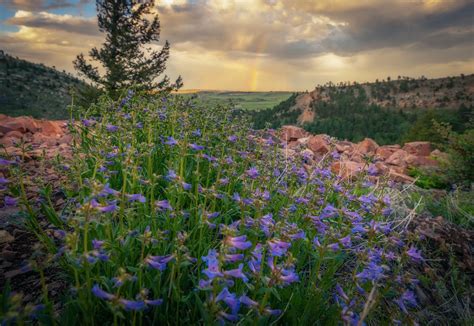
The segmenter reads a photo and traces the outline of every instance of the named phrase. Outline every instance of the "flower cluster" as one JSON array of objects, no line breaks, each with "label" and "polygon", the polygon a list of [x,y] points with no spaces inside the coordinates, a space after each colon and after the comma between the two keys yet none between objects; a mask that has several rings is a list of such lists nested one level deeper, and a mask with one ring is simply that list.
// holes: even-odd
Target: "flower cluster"
[{"label": "flower cluster", "polygon": [[[60,241],[62,265],[75,281],[71,303],[89,319],[93,313],[99,320],[137,316],[151,323],[167,322],[176,318],[191,323],[226,323],[282,320],[285,324],[344,323],[360,324],[372,317],[370,308],[385,319],[379,323],[407,322],[413,320],[410,311],[418,305],[413,289],[417,281],[406,267],[424,263],[422,254],[415,244],[403,237],[402,231],[392,219],[390,199],[384,187],[374,187],[363,174],[351,183],[332,173],[330,167],[332,156],[325,157],[311,165],[318,158],[305,151],[295,151],[291,156],[270,131],[258,133],[251,130],[228,110],[193,106],[177,97],[138,99],[130,92],[120,103],[102,104],[119,108],[115,111],[105,110],[100,118],[84,117],[74,136],[79,139],[75,160],[67,162],[69,181],[64,186],[75,206],[63,211],[62,219],[53,225],[64,234]],[[16,161],[2,158],[1,165],[16,166]],[[0,187],[7,187],[15,183],[2,177]],[[17,202],[10,196],[6,206]]]}]

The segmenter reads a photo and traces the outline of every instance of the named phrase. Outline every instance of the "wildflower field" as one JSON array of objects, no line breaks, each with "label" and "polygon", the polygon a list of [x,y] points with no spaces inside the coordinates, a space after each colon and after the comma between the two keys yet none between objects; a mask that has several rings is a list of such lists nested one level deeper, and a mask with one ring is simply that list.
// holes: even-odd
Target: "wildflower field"
[{"label": "wildflower field", "polygon": [[[285,145],[270,131],[252,131],[244,120],[225,107],[200,107],[179,96],[141,97],[130,92],[119,102],[104,98],[69,126],[74,139],[72,159],[56,162],[57,173],[67,176],[61,187],[66,205],[59,211],[52,206],[50,189],[45,187],[37,202],[28,201],[25,195],[21,163],[12,159],[2,159],[1,164],[10,168],[10,175],[2,183],[9,192],[9,201],[22,207],[30,226],[44,245],[44,254],[24,267],[40,273],[51,264],[60,267],[57,277],[66,280],[67,289],[60,298],[49,297],[47,282],[43,282],[43,294],[36,305],[23,305],[19,295],[5,293],[2,297],[3,324],[119,325],[183,324],[296,325],[364,325],[416,324],[421,307],[415,291],[425,264],[425,255],[417,241],[405,231],[410,216],[394,208],[394,190],[389,182],[380,179],[375,186],[370,175],[364,174],[352,180],[342,179],[327,168],[337,157],[336,153],[314,160],[303,151],[289,156]],[[55,231],[55,238],[43,230],[39,222],[45,219]]]}]

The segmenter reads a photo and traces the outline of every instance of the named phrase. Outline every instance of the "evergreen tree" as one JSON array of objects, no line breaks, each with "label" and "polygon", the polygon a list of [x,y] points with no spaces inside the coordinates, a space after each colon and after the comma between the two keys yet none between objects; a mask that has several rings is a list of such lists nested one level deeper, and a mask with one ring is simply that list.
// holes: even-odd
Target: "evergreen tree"
[{"label": "evergreen tree", "polygon": [[[104,75],[99,74],[99,68],[86,61],[82,53],[78,55],[74,63],[75,69],[111,94],[116,95],[119,90],[133,86],[145,91],[156,90],[170,91],[181,87],[182,83],[180,76],[173,85],[166,75],[161,80],[157,79],[164,71],[166,62],[169,56],[169,44],[167,40],[161,50],[152,50],[151,44],[159,41],[160,31],[160,22],[157,14],[152,12],[154,1],[118,0],[96,0],[96,7],[98,15],[98,22],[99,30],[105,34],[105,41],[100,49],[92,48],[89,53],[92,60],[101,64],[104,70]],[[152,21],[146,18],[153,15]]]}]

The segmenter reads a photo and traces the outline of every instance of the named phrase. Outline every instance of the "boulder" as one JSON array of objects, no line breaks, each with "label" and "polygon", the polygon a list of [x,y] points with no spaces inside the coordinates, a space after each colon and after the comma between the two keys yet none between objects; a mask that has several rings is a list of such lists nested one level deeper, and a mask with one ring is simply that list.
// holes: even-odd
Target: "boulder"
[{"label": "boulder", "polygon": [[384,163],[380,161],[376,162],[374,163],[376,164],[374,164],[378,174],[385,174],[389,171],[389,167]]},{"label": "boulder", "polygon": [[384,145],[386,146],[381,146],[377,148],[375,153],[378,158],[385,161],[386,160],[395,152],[398,150],[396,149],[400,149],[400,146],[399,145],[395,146],[391,145]]},{"label": "boulder", "polygon": [[19,139],[15,137],[7,137],[3,136],[5,137],[0,138],[0,144],[6,147],[8,147],[15,146],[19,141]]},{"label": "boulder", "polygon": [[418,156],[429,156],[431,152],[431,146],[430,142],[424,141],[419,141],[415,142],[411,142],[407,143],[403,146],[403,150],[404,150],[410,154],[412,154]]},{"label": "boulder", "polygon": [[42,133],[36,132],[32,137],[32,143],[40,145],[50,146],[54,146],[58,144],[59,143],[59,139],[55,137],[46,135]]},{"label": "boulder", "polygon": [[420,167],[435,167],[439,166],[439,162],[436,160],[427,156],[421,156],[409,155],[406,161],[409,166]]},{"label": "boulder", "polygon": [[44,120],[46,121],[40,121],[39,126],[43,135],[50,136],[60,136],[65,133],[64,132],[62,128],[63,122],[61,121],[50,121]]},{"label": "boulder", "polygon": [[364,170],[365,164],[351,161],[336,161],[338,162],[334,162],[331,166],[331,170],[332,172],[341,176],[344,178],[350,178],[357,175],[358,174]]},{"label": "boulder", "polygon": [[405,174],[396,172],[394,170],[390,170],[389,174],[389,178],[392,180],[396,182],[405,183],[412,183],[416,180],[415,179]]},{"label": "boulder", "polygon": [[11,131],[7,133],[4,136],[4,137],[9,138],[21,139],[24,138],[24,134],[18,131]]},{"label": "boulder", "polygon": [[291,141],[295,141],[301,138],[307,137],[308,133],[303,129],[295,126],[290,125],[286,125],[281,127],[281,139],[288,142]]},{"label": "boulder", "polygon": [[365,155],[370,154],[374,154],[377,149],[379,146],[375,141],[369,138],[365,138],[363,141],[359,142],[356,146],[356,150],[360,152],[361,154]]},{"label": "boulder", "polygon": [[303,137],[305,138],[300,138],[296,141],[299,143],[303,145],[307,145],[308,141],[309,141],[310,137]]},{"label": "boulder", "polygon": [[398,149],[400,150],[397,150],[387,159],[385,161],[386,164],[394,165],[402,167],[406,167],[407,163],[406,164],[406,159],[409,154],[404,150],[402,149]]},{"label": "boulder", "polygon": [[7,117],[0,120],[0,132],[7,133],[11,131],[16,131],[24,133],[29,132],[35,133],[38,129],[38,124],[35,119],[30,117],[26,117],[22,116],[23,117]]},{"label": "boulder", "polygon": [[353,148],[354,144],[350,142],[346,141],[340,141],[338,142],[337,142],[335,147],[338,152],[341,153],[347,153],[353,150]]},{"label": "boulder", "polygon": [[437,149],[435,149],[430,153],[430,157],[433,158],[438,161],[443,161],[443,162],[448,160],[449,158],[448,154]]},{"label": "boulder", "polygon": [[330,148],[329,143],[324,135],[311,136],[307,144],[307,147],[316,154],[323,155],[329,152]]}]

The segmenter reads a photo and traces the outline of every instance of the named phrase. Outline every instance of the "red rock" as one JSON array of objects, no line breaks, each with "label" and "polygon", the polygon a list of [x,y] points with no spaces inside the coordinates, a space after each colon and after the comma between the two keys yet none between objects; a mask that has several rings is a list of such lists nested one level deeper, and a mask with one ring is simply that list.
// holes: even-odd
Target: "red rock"
[{"label": "red rock", "polygon": [[7,133],[4,137],[11,138],[20,139],[24,138],[24,134],[18,131],[11,131]]},{"label": "red rock", "polygon": [[406,159],[408,155],[408,154],[405,150],[401,149],[400,149],[396,151],[387,159],[386,159],[385,163],[402,167],[406,167]]},{"label": "red rock", "polygon": [[303,145],[307,145],[308,141],[309,141],[310,137],[303,137],[305,138],[301,138],[297,140],[297,142]]},{"label": "red rock", "polygon": [[448,154],[437,149],[435,149],[430,153],[430,157],[434,158],[435,159],[438,161],[447,161],[449,158]]},{"label": "red rock", "polygon": [[329,144],[324,135],[315,135],[317,136],[310,137],[310,138],[307,144],[308,148],[314,152],[316,154],[318,154],[323,155],[329,152],[330,150]]},{"label": "red rock", "polygon": [[64,132],[61,126],[62,126],[63,122],[61,121],[50,121],[44,120],[46,121],[40,121],[39,126],[41,130],[42,134],[49,136],[58,136],[64,134]]},{"label": "red rock", "polygon": [[295,141],[301,138],[305,138],[308,134],[304,129],[294,126],[288,125],[286,125],[281,127],[281,139],[288,142],[291,141]]},{"label": "red rock", "polygon": [[288,142],[287,146],[289,147],[287,148],[295,149],[299,147],[300,145],[300,143],[299,142],[295,140],[290,140],[292,141]]},{"label": "red rock", "polygon": [[335,145],[336,149],[339,153],[348,152],[352,151],[353,147],[354,144],[350,142],[346,141],[340,141]]},{"label": "red rock", "polygon": [[28,132],[36,132],[38,129],[38,125],[35,119],[28,117],[23,116],[21,117],[7,117],[0,120],[0,132],[7,133],[11,131],[16,131],[24,133]]},{"label": "red rock", "polygon": [[389,168],[389,170],[393,171],[400,174],[406,174],[408,170],[407,167],[399,166],[388,166]]},{"label": "red rock", "polygon": [[375,153],[379,158],[383,160],[387,160],[390,156],[400,148],[400,146],[384,145],[386,146],[381,146],[378,148],[377,149]]},{"label": "red rock", "polygon": [[407,162],[410,166],[421,167],[435,167],[439,166],[439,162],[436,160],[427,156],[418,156],[410,155],[408,160],[407,158]]},{"label": "red rock", "polygon": [[6,147],[8,147],[13,146],[19,142],[19,139],[15,137],[2,137],[0,140],[0,144]]},{"label": "red rock", "polygon": [[389,170],[388,166],[382,162],[380,161],[376,162],[374,163],[376,164],[374,164],[377,170],[378,174],[384,174],[388,172]]},{"label": "red rock", "polygon": [[368,154],[374,154],[377,149],[379,146],[375,141],[369,138],[365,138],[363,141],[359,142],[356,146],[356,150],[365,155]]},{"label": "red rock", "polygon": [[42,134],[38,132],[33,135],[32,140],[33,143],[43,146],[44,144],[44,147],[53,146],[57,145],[59,142],[58,138]]},{"label": "red rock", "polygon": [[73,136],[69,134],[65,134],[56,141],[60,144],[72,144]]},{"label": "red rock", "polygon": [[411,142],[407,143],[403,146],[403,150],[411,154],[419,156],[429,156],[431,152],[431,146],[430,142],[422,141],[419,141],[415,142]]},{"label": "red rock", "polygon": [[394,172],[396,171],[391,170],[389,173],[389,178],[394,181],[404,183],[412,183],[416,180],[415,179],[407,175],[400,173]]},{"label": "red rock", "polygon": [[364,170],[365,164],[351,161],[337,161],[332,164],[331,167],[332,172],[341,176],[344,178],[350,178],[357,175],[358,174]]}]

